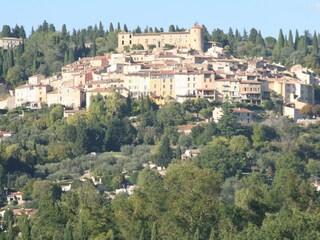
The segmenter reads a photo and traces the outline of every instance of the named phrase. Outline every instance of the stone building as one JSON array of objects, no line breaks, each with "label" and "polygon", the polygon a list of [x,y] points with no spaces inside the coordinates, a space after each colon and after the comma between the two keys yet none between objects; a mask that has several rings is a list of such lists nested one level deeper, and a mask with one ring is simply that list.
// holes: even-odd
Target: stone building
[{"label": "stone building", "polygon": [[184,48],[193,49],[199,51],[203,51],[204,45],[204,40],[203,27],[199,25],[195,25],[187,31],[183,32],[170,32],[148,33],[140,33],[122,32],[118,33],[118,51],[124,51],[125,47],[127,46],[131,48],[134,45],[142,45],[145,49],[149,49],[150,45],[157,48],[162,48],[168,45],[172,45],[179,48]]}]

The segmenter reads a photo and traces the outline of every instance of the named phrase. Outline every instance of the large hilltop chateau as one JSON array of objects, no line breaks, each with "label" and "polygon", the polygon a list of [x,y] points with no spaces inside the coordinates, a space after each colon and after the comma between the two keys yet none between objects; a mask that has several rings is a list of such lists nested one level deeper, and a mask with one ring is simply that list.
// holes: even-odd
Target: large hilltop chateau
[{"label": "large hilltop chateau", "polygon": [[204,45],[204,40],[203,27],[199,25],[195,25],[187,31],[183,32],[170,32],[148,33],[140,33],[120,32],[118,35],[118,49],[121,53],[124,50],[125,46],[129,46],[130,48],[134,45],[142,45],[146,49],[153,45],[157,48],[165,47],[165,45],[173,45],[178,48],[186,48],[193,49],[199,51],[203,51]]}]

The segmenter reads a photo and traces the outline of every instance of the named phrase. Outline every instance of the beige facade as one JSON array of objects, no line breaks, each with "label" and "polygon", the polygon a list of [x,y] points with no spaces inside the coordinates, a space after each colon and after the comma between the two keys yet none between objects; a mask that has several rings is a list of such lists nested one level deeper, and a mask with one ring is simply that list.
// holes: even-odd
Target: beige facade
[{"label": "beige facade", "polygon": [[14,48],[20,45],[21,43],[22,45],[23,40],[21,38],[5,37],[4,38],[0,38],[0,48],[6,49],[10,48]]},{"label": "beige facade", "polygon": [[178,32],[144,33],[138,34],[126,32],[122,32],[118,33],[118,51],[124,51],[126,46],[130,47],[130,48],[134,45],[142,45],[146,50],[150,48],[148,47],[154,45],[157,48],[162,48],[168,45],[173,45],[179,48],[184,48],[193,49],[199,51],[203,51],[204,41],[203,27],[199,25],[194,25],[189,31],[183,32]]},{"label": "beige facade", "polygon": [[33,108],[39,108],[41,107],[41,103],[46,103],[47,97],[47,93],[51,90],[51,86],[47,85],[32,85],[26,84],[15,88],[15,105],[16,107],[21,106],[25,106]]},{"label": "beige facade", "polygon": [[74,109],[78,109],[82,107],[85,103],[85,94],[83,90],[83,89],[76,87],[65,87],[58,90],[56,90],[47,94],[47,104],[50,106],[55,104],[59,104],[63,105],[67,107],[70,107]]}]

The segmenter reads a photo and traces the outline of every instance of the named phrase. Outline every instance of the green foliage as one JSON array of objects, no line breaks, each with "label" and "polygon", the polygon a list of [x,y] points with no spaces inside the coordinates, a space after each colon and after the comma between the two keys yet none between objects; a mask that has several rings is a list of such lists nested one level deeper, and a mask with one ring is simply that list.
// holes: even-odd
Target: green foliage
[{"label": "green foliage", "polygon": [[173,153],[170,144],[170,140],[167,135],[164,135],[162,139],[161,140],[159,148],[157,155],[156,163],[160,166],[163,167],[167,167],[168,165],[171,161],[173,157]]}]

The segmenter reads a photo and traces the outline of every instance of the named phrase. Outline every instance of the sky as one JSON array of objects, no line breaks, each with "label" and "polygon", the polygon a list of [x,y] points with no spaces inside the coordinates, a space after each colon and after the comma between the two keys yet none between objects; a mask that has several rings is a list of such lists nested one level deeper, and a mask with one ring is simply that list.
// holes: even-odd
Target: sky
[{"label": "sky", "polygon": [[237,28],[241,34],[245,28],[248,33],[252,27],[261,31],[263,37],[272,36],[277,38],[280,27],[286,35],[290,29],[294,32],[297,28],[300,34],[307,30],[312,34],[315,31],[320,34],[320,0],[211,0],[163,0],[159,1],[133,0],[87,0],[10,0],[2,4],[0,18],[0,26],[5,25],[9,25],[13,28],[16,24],[24,26],[28,36],[30,34],[32,26],[36,29],[45,20],[49,23],[53,23],[57,30],[61,30],[61,25],[66,24],[68,30],[85,28],[91,25],[93,26],[101,21],[107,29],[111,21],[116,28],[118,21],[123,27],[123,23],[127,25],[129,29],[134,29],[139,25],[143,30],[146,26],[159,28],[163,27],[166,32],[170,24],[178,25],[181,28],[190,28],[196,23],[205,25],[211,34],[212,29],[219,28],[227,32],[230,27],[234,30]]}]

